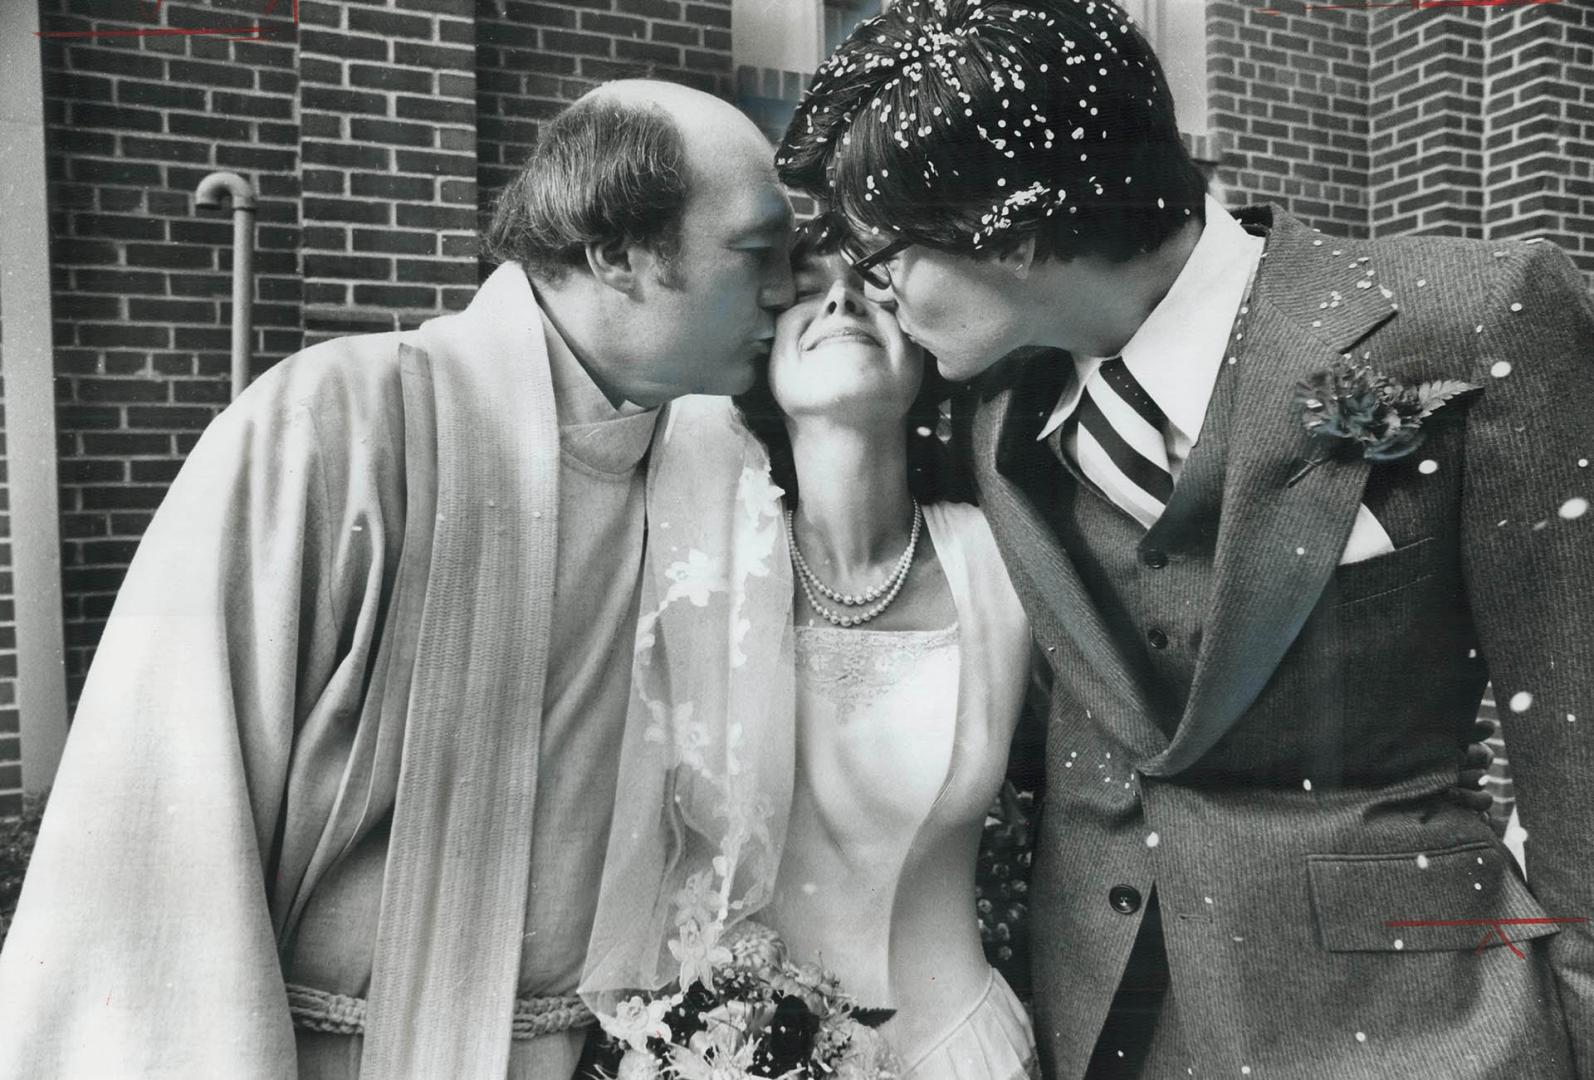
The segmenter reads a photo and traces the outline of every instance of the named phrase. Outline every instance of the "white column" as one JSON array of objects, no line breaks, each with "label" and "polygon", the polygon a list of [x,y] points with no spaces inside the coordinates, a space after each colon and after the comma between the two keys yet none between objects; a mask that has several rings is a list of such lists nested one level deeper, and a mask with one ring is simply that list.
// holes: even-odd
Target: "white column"
[{"label": "white column", "polygon": [[24,791],[35,794],[51,785],[67,728],[63,632],[44,121],[38,5],[31,2],[0,2],[0,159],[5,163],[0,182],[0,317],[3,321],[3,354],[18,665],[17,683]]},{"label": "white column", "polygon": [[732,0],[732,54],[736,65],[804,73],[812,73],[819,63],[824,37],[822,0]]}]

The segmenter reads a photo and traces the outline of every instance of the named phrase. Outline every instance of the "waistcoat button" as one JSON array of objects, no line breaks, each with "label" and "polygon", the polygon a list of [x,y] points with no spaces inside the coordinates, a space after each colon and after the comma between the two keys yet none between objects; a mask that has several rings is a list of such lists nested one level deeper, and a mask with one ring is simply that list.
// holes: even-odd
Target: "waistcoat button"
[{"label": "waistcoat button", "polygon": [[1139,910],[1142,902],[1141,894],[1135,888],[1120,883],[1110,889],[1108,899],[1113,909],[1122,914],[1132,914]]},{"label": "waistcoat button", "polygon": [[1166,552],[1156,549],[1146,549],[1141,552],[1141,561],[1147,567],[1153,569],[1160,569],[1168,566],[1169,558]]},{"label": "waistcoat button", "polygon": [[1154,649],[1160,650],[1164,649],[1168,646],[1169,640],[1167,633],[1160,628],[1153,628],[1149,631],[1147,636],[1150,644]]}]

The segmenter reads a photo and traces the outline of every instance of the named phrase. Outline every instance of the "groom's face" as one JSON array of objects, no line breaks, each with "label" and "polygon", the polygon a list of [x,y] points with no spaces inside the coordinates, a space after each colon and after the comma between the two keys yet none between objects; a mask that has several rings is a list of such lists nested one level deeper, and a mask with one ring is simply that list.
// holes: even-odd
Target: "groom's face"
[{"label": "groom's face", "polygon": [[[1015,277],[1011,268],[1001,257],[979,258],[914,245],[905,248],[886,263],[891,286],[884,290],[869,287],[868,296],[878,302],[895,301],[898,320],[904,333],[935,356],[940,373],[947,378],[958,382],[974,378],[1014,349],[1030,344],[1021,306],[1014,296]],[[888,235],[870,235],[869,246],[882,247],[896,238]]]}]

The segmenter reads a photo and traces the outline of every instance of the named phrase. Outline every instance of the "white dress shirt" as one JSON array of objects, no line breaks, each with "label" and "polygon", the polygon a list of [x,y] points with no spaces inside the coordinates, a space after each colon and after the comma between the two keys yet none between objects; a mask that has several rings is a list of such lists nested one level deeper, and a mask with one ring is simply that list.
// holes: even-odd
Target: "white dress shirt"
[{"label": "white dress shirt", "polygon": [[[1119,353],[1130,373],[1168,418],[1166,446],[1171,475],[1177,481],[1199,435],[1224,359],[1231,329],[1248,292],[1265,246],[1263,238],[1249,234],[1214,198],[1206,197],[1206,222],[1199,240],[1171,288]],[[1340,562],[1342,566],[1394,550],[1386,532],[1363,504]],[[1086,383],[1107,357],[1075,356],[1076,377],[1062,394],[1038,437],[1044,440],[1061,426],[1075,410]],[[1067,434],[1066,452],[1077,462],[1077,430]]]}]

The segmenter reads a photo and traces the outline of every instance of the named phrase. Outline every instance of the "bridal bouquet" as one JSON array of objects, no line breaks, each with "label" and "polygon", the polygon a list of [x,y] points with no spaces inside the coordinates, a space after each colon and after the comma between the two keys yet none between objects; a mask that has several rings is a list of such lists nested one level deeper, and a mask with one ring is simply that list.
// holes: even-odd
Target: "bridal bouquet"
[{"label": "bridal bouquet", "polygon": [[879,1010],[860,1010],[840,989],[835,978],[815,965],[792,963],[777,933],[754,921],[744,921],[727,932],[718,918],[702,923],[688,918],[669,945],[683,972],[672,990],[624,999],[613,1015],[598,1018],[609,1038],[624,1048],[615,1080],[749,1080],[756,1077],[789,1080],[892,1080],[897,1076],[895,1059],[874,1026],[887,1017]]}]

